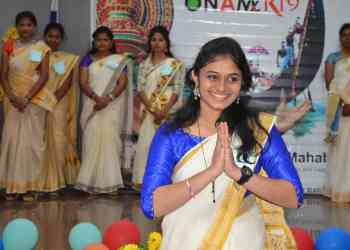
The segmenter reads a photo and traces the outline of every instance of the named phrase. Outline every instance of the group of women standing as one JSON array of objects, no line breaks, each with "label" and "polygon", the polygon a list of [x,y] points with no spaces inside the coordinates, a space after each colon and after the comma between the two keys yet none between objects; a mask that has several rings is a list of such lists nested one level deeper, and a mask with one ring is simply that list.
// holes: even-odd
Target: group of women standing
[{"label": "group of women standing", "polygon": [[79,161],[76,150],[77,129],[76,125],[78,106],[77,64],[79,57],[59,50],[65,35],[64,29],[60,24],[54,23],[47,25],[44,31],[45,42],[34,38],[37,22],[33,13],[26,11],[18,14],[15,22],[18,35],[18,39],[9,39],[3,44],[2,57],[1,81],[5,94],[3,102],[4,108],[4,122],[2,134],[0,165],[0,187],[6,189],[7,199],[14,199],[21,193],[24,200],[33,200],[34,196],[33,192],[53,192],[68,185],[74,184],[76,176],[79,170]]},{"label": "group of women standing", "polygon": [[[2,53],[1,83],[5,93],[4,102],[4,124],[2,134],[0,165],[0,188],[6,190],[6,198],[11,200],[20,196],[25,200],[33,200],[38,192],[54,192],[68,185],[73,185],[78,189],[92,193],[113,193],[123,186],[121,169],[131,161],[125,157],[125,140],[131,133],[133,118],[133,69],[131,56],[116,53],[111,30],[104,26],[97,28],[93,35],[92,49],[80,61],[78,56],[60,50],[65,34],[63,26],[57,23],[49,23],[44,30],[44,41],[35,39],[37,22],[33,12],[25,11],[18,14],[15,22],[18,35],[18,39],[9,39],[4,43]],[[170,43],[168,31],[163,27],[157,26],[149,33],[148,56],[140,66],[138,84],[138,92],[142,105],[140,113],[141,121],[141,135],[138,140],[133,182],[141,185],[148,154],[148,148],[156,129],[177,107],[181,100],[181,96],[184,73],[184,66],[182,62],[174,58],[170,51]],[[77,151],[77,129],[79,109],[79,89],[82,93],[80,124],[82,131],[82,153],[80,162]]]}]

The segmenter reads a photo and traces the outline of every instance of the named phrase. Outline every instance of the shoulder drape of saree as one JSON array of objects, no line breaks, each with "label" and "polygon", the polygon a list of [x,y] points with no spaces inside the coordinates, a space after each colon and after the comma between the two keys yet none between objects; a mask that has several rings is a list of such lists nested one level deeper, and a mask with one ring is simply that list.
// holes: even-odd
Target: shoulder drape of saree
[{"label": "shoulder drape of saree", "polygon": [[[51,50],[43,41],[39,41],[31,46],[23,48],[16,49],[13,53],[10,58],[10,66],[8,76],[10,85],[13,89],[14,93],[19,96],[25,96],[29,90],[36,82],[38,78],[37,71],[38,66],[40,65],[41,61],[34,62],[29,60],[28,58],[31,51],[35,50],[41,53],[41,59]],[[32,103],[42,107],[43,108],[50,111],[56,105],[57,101],[54,95],[44,86],[31,100]],[[10,67],[12,63],[13,67]]]},{"label": "shoulder drape of saree", "polygon": [[75,184],[80,168],[80,162],[77,148],[77,144],[78,136],[77,137],[78,129],[78,118],[80,98],[79,83],[79,67],[77,62],[76,65],[73,69],[73,75],[71,88],[67,94],[68,103],[67,120],[67,148],[65,156],[65,166],[64,170],[65,180],[67,185],[71,185]]},{"label": "shoulder drape of saree", "polygon": [[[151,110],[154,111],[158,109],[160,110],[168,103],[173,92],[169,90],[168,86],[174,79],[180,70],[184,70],[184,66],[182,62],[174,58],[167,58],[165,61],[151,69],[150,72],[145,73],[147,80],[146,88],[144,91],[151,104]],[[141,123],[142,123],[146,115],[150,115],[142,105],[141,112]],[[169,71],[164,74],[161,72],[161,68],[165,65],[169,65]],[[177,101],[177,103],[181,103],[182,94],[180,95]],[[149,66],[144,68],[150,68]],[[176,103],[175,105],[173,106],[177,107]]]},{"label": "shoulder drape of saree", "polygon": [[[105,79],[97,80],[98,84],[92,85],[90,86],[97,94],[102,96],[110,93],[113,89],[117,80],[125,67],[128,67],[128,72],[132,71],[132,66],[131,59],[125,55],[120,55],[114,54],[100,60],[94,62],[89,66],[90,84],[94,74],[97,78],[97,74]],[[86,127],[89,120],[96,114],[93,110],[94,102],[88,98],[84,98],[84,103],[80,121],[83,129]],[[113,60],[117,64],[117,68],[111,70],[106,64],[109,60]],[[128,96],[132,90],[130,86],[130,80],[128,80],[127,92]],[[131,74],[128,73],[128,77],[132,78]],[[100,73],[93,73],[97,71]],[[129,106],[132,107],[132,105]]]},{"label": "shoulder drape of saree", "polygon": [[[76,96],[71,94],[76,88],[76,82],[73,81],[72,87],[61,101],[55,105],[54,109],[47,114],[46,131],[47,146],[46,148],[44,160],[44,165],[38,189],[47,192],[55,191],[66,186],[66,184],[73,184],[79,169],[79,161],[76,150],[76,142],[71,139],[69,133],[76,128],[77,105]],[[62,52],[55,52],[50,55],[50,66],[49,79],[46,87],[53,93],[62,86],[62,85],[73,71],[77,68],[78,56]],[[59,76],[54,70],[53,65],[58,62],[63,62],[65,66],[65,73]],[[68,155],[70,156],[69,161],[67,161]],[[73,109],[76,113],[72,113]]]}]

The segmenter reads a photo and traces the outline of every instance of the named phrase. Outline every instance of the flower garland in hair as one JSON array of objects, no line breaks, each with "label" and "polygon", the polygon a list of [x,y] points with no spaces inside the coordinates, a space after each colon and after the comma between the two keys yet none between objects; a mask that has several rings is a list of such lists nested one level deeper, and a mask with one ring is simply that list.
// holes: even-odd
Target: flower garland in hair
[{"label": "flower garland in hair", "polygon": [[17,30],[16,27],[11,27],[9,28],[8,28],[3,37],[2,40],[4,43],[9,40],[15,40],[19,38],[19,35]]},{"label": "flower garland in hair", "polygon": [[5,33],[2,39],[3,43],[3,51],[9,55],[11,55],[14,49],[14,41],[18,39],[19,37],[19,35],[17,29],[14,27],[10,27]]},{"label": "flower garland in hair", "polygon": [[[7,54],[11,54],[13,52],[14,48],[14,42],[11,42],[19,38],[19,35],[17,29],[14,27],[10,27],[5,33],[2,39],[3,45],[3,52],[4,50]],[[4,94],[2,87],[0,87],[0,101],[2,101]]]}]

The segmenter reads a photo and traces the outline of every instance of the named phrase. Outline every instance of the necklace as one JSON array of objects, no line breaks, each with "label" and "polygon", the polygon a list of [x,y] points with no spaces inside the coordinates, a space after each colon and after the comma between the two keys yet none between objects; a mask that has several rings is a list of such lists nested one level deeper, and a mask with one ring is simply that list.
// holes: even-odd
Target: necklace
[{"label": "necklace", "polygon": [[[212,190],[213,199],[213,203],[217,202],[216,201],[215,196],[215,180],[211,182]],[[205,155],[204,149],[204,145],[201,145],[201,150],[204,161],[206,168],[207,170],[208,166],[207,161]],[[201,136],[200,126],[199,124],[199,120],[198,118],[197,125],[198,131],[200,138]]]}]

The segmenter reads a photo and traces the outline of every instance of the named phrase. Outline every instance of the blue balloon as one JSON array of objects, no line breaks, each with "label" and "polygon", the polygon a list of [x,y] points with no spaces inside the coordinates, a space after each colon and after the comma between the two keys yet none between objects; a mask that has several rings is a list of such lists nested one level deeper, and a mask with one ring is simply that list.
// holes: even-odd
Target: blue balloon
[{"label": "blue balloon", "polygon": [[1,238],[0,241],[0,250],[4,250],[3,240]]},{"label": "blue balloon", "polygon": [[102,241],[102,235],[100,231],[94,224],[88,223],[82,223],[75,225],[71,230],[69,234],[69,241],[70,247],[74,250],[83,250],[89,245],[93,243],[101,243]]},{"label": "blue balloon", "polygon": [[29,250],[34,249],[38,241],[39,235],[38,230],[35,224],[31,221],[27,219],[22,218],[18,218],[13,220],[7,224],[3,232],[3,245],[6,250],[19,250],[17,249],[25,250]]},{"label": "blue balloon", "polygon": [[327,228],[329,229],[322,230],[316,241],[316,250],[350,250],[350,234],[345,231],[345,230],[338,228]]}]

